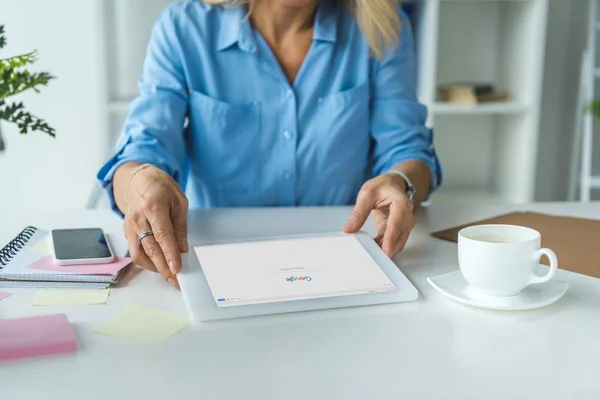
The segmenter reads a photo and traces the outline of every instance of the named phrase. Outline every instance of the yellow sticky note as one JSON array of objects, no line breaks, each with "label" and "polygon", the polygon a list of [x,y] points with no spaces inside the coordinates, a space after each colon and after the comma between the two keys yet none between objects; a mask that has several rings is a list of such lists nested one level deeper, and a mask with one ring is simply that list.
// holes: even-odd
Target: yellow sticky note
[{"label": "yellow sticky note", "polygon": [[92,332],[105,335],[137,340],[154,344],[162,342],[189,324],[190,320],[186,314],[182,314],[146,308],[140,306],[134,305],[125,310],[110,321],[95,328]]},{"label": "yellow sticky note", "polygon": [[39,289],[30,302],[30,306],[67,306],[90,305],[94,305],[105,304],[110,291],[110,289],[96,290],[72,290],[68,289],[64,290],[54,289]]},{"label": "yellow sticky note", "polygon": [[36,243],[30,246],[25,246],[24,250],[31,253],[36,253],[45,255],[49,255],[52,254],[52,250],[51,245],[49,238],[50,237],[44,237],[36,242]]}]

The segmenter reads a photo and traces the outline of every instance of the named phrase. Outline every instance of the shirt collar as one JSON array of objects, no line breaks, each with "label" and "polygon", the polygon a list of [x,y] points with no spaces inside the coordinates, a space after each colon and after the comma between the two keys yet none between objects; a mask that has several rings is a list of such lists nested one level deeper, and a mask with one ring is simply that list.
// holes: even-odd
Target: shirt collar
[{"label": "shirt collar", "polygon": [[[220,51],[228,48],[237,43],[240,49],[251,52],[256,51],[256,46],[252,29],[247,14],[247,8],[241,6],[237,7],[223,8],[223,17],[220,24],[217,49]],[[313,39],[317,41],[335,42],[337,38],[337,15],[336,11],[338,6],[337,2],[332,0],[321,0],[316,12]]]},{"label": "shirt collar", "polygon": [[313,37],[315,41],[335,42],[337,38],[337,9],[342,6],[338,1],[332,0],[321,0],[317,9],[314,28]]},{"label": "shirt collar", "polygon": [[217,48],[219,51],[224,50],[237,43],[240,49],[251,52],[255,51],[256,47],[249,20],[246,7],[239,6],[237,7],[224,7],[222,10],[222,16],[219,29],[218,38],[218,44]]}]

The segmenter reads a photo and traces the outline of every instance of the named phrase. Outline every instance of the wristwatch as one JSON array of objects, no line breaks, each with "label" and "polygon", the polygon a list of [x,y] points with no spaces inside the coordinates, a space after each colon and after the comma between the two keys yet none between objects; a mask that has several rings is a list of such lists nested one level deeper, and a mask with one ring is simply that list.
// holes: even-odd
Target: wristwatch
[{"label": "wristwatch", "polygon": [[416,191],[414,186],[412,182],[408,177],[407,175],[400,171],[395,170],[391,170],[387,172],[390,173],[395,174],[401,176],[404,180],[406,185],[406,189],[405,192],[408,198],[411,202],[414,202],[414,198]]}]

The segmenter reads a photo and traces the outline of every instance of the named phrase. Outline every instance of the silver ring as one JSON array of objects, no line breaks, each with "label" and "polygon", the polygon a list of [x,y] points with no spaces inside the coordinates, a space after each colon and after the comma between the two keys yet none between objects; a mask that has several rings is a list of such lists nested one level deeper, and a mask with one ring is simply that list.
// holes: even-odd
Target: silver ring
[{"label": "silver ring", "polygon": [[144,231],[146,232],[142,232],[138,237],[138,242],[141,244],[142,239],[148,236],[154,235],[152,231]]}]

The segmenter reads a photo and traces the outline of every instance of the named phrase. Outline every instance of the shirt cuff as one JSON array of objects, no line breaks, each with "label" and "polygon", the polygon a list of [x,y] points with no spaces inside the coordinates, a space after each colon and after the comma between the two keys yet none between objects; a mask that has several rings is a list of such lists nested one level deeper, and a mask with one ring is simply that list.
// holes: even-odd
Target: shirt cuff
[{"label": "shirt cuff", "polygon": [[140,152],[125,150],[128,145],[132,147],[131,138],[125,144],[121,146],[114,156],[109,159],[102,167],[97,174],[97,181],[101,188],[105,191],[109,201],[110,208],[123,219],[124,215],[119,209],[116,203],[113,190],[113,183],[114,175],[117,169],[124,164],[130,162],[136,162],[142,164],[151,164],[172,175],[172,172],[168,166],[168,162],[155,155],[144,152]]}]

